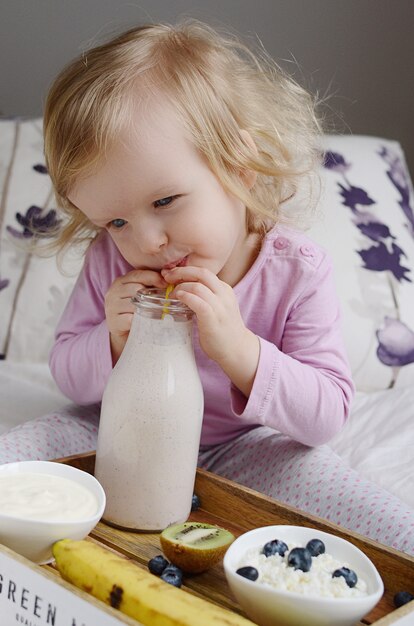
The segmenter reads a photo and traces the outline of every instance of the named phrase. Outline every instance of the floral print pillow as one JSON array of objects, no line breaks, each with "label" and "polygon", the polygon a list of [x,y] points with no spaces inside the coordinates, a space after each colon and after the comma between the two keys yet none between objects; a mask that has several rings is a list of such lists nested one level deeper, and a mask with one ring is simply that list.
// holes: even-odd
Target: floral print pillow
[{"label": "floral print pillow", "polygon": [[53,339],[55,327],[75,281],[82,262],[81,255],[75,253],[66,259],[61,272],[58,268],[55,257],[41,258],[31,252],[27,244],[33,242],[33,227],[46,235],[58,222],[50,180],[44,163],[41,119],[27,120],[0,120],[0,359],[13,361],[46,362]]},{"label": "floral print pillow", "polygon": [[342,302],[344,333],[355,382],[359,390],[367,391],[414,384],[414,198],[412,184],[400,143],[380,138],[357,136],[325,136],[324,141],[324,166],[322,172],[323,189],[320,218],[309,233],[330,252],[335,265],[337,289]]}]

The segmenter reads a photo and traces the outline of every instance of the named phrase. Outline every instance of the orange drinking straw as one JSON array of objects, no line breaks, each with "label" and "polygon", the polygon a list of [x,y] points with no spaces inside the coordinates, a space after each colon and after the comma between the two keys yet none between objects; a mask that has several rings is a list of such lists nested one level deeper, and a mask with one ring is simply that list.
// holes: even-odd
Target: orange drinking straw
[{"label": "orange drinking straw", "polygon": [[174,284],[168,284],[167,288],[166,289],[165,299],[166,303],[163,307],[161,319],[165,319],[164,318],[169,312],[169,308],[168,304],[169,300],[169,295],[174,288]]}]

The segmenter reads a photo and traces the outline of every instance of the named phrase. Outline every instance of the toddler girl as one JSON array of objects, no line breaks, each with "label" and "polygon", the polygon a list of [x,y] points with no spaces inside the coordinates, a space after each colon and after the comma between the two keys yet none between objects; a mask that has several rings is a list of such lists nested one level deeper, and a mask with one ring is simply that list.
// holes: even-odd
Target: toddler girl
[{"label": "toddler girl", "polygon": [[[223,37],[196,21],[177,26],[151,25],[131,30],[75,60],[58,77],[50,90],[45,111],[45,150],[48,169],[66,219],[56,242],[60,249],[90,237],[82,271],[59,324],[49,366],[59,387],[76,405],[19,427],[2,438],[2,462],[19,458],[55,458],[95,448],[100,403],[107,380],[124,347],[135,310],[130,298],[141,288],[175,286],[172,296],[191,307],[197,319],[195,350],[206,399],[199,463],[202,467],[400,549],[413,552],[412,530],[414,515],[397,498],[359,478],[324,444],[344,426],[354,391],[341,335],[339,307],[333,280],[331,262],[326,253],[291,224],[312,210],[317,195],[312,189],[320,159],[318,148],[319,127],[312,98],[268,59],[257,57],[233,38]],[[29,446],[38,441],[39,455]]]}]

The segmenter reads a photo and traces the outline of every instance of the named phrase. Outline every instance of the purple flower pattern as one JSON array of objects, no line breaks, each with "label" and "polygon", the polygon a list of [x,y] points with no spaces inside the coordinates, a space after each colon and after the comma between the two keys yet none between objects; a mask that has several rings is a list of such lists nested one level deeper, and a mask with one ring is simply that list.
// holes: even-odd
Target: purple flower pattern
[{"label": "purple flower pattern", "polygon": [[[6,229],[13,237],[19,239],[27,239],[52,236],[56,231],[62,220],[58,219],[56,209],[46,210],[49,198],[47,198],[44,208],[33,205],[28,208],[25,214],[19,212],[15,214],[15,218],[21,230],[17,229],[13,226],[7,224]],[[0,356],[0,360],[6,360],[8,345],[15,312],[15,304],[13,308],[7,327],[4,346]],[[22,271],[22,276],[18,283],[15,299],[16,303],[19,291],[22,285],[28,269],[32,253],[29,251],[26,256]],[[44,164],[38,163],[32,166],[33,170],[43,175],[48,175],[48,170]],[[0,291],[4,290],[10,284],[10,280],[6,278],[0,279]],[[19,135],[17,124],[15,132],[16,143]],[[10,169],[13,164],[15,153],[12,154]],[[5,204],[5,198],[3,200]]]},{"label": "purple flower pattern", "polygon": [[[0,291],[1,291],[6,288],[9,284],[10,283],[9,279],[1,279],[0,277]],[[4,353],[0,353],[0,360],[4,360],[5,359],[5,355]]]},{"label": "purple flower pattern", "polygon": [[341,190],[340,195],[342,196],[344,205],[349,207],[355,213],[357,205],[365,206],[369,206],[375,204],[375,201],[371,198],[369,196],[366,191],[361,188],[351,185],[347,186],[337,183]]},{"label": "purple flower pattern", "polygon": [[385,147],[382,147],[379,153],[380,157],[388,164],[389,168],[386,173],[388,177],[399,193],[401,197],[398,203],[402,209],[408,221],[408,226],[411,236],[414,236],[414,211],[410,204],[410,182],[403,162],[400,157]]},{"label": "purple flower pattern", "polygon": [[[0,291],[2,291],[4,289],[9,285],[10,281],[7,279],[1,279],[0,277]],[[4,360],[5,358],[5,357],[4,353],[0,353],[0,360]]]},{"label": "purple flower pattern", "polygon": [[[337,153],[326,151],[324,162],[325,168],[342,176],[343,182],[338,181],[339,193],[342,198],[342,204],[351,210],[353,224],[374,244],[367,248],[357,251],[363,262],[363,267],[368,270],[380,272],[385,271],[391,273],[398,282],[406,281],[413,282],[408,275],[411,270],[400,262],[406,255],[402,249],[396,242],[396,238],[391,232],[390,228],[376,217],[372,212],[363,207],[372,207],[376,203],[365,190],[352,184],[348,181],[347,174],[351,168],[351,164],[346,162],[345,158]],[[393,368],[397,368],[414,362],[414,332],[398,319],[393,319],[387,316],[384,321],[384,327],[376,332],[378,341],[377,356],[382,363]],[[383,146],[378,154],[385,160],[389,167],[386,173],[389,179],[398,191],[401,197],[399,204],[408,220],[408,228],[414,237],[414,212],[410,205],[410,186],[408,177],[401,159]],[[393,290],[393,298],[396,303],[396,298]],[[394,385],[394,379],[389,386]]]},{"label": "purple flower pattern", "polygon": [[343,176],[344,182],[338,182],[339,193],[342,198],[342,204],[352,210],[352,220],[357,228],[376,244],[370,248],[357,251],[364,263],[363,268],[373,271],[391,271],[398,281],[404,280],[412,282],[407,275],[411,270],[400,264],[400,257],[406,256],[403,250],[392,241],[396,239],[392,234],[388,226],[380,221],[371,211],[362,210],[358,207],[368,207],[377,203],[363,188],[351,184],[345,174],[351,169],[351,164],[347,163],[342,155],[329,151],[325,153],[324,167]]},{"label": "purple flower pattern", "polygon": [[363,267],[370,270],[374,269],[377,271],[391,271],[394,276],[399,282],[403,279],[412,282],[406,275],[411,270],[401,265],[400,258],[405,255],[401,248],[393,242],[391,245],[391,252],[386,246],[382,240],[376,245],[372,246],[366,250],[357,251],[364,263]]},{"label": "purple flower pattern", "polygon": [[46,236],[55,232],[61,221],[57,217],[56,210],[53,209],[44,214],[44,210],[33,204],[26,212],[26,214],[16,213],[15,217],[19,225],[23,227],[22,231],[17,230],[11,226],[7,226],[7,231],[13,236],[17,238],[30,238],[41,235]]},{"label": "purple flower pattern", "polygon": [[379,345],[377,349],[377,355],[381,362],[392,367],[403,366],[414,362],[414,332],[399,320],[385,317],[384,322],[384,328],[377,331],[376,335],[378,339]]},{"label": "purple flower pattern", "polygon": [[33,167],[33,168],[36,172],[44,174],[48,174],[48,171],[46,166],[42,164],[35,164]]},{"label": "purple flower pattern", "polygon": [[0,279],[0,291],[4,289],[8,286],[10,281],[7,279]]},{"label": "purple flower pattern", "polygon": [[351,164],[346,163],[345,159],[341,154],[330,151],[326,151],[324,154],[324,160],[323,164],[325,168],[344,174],[351,168]]}]

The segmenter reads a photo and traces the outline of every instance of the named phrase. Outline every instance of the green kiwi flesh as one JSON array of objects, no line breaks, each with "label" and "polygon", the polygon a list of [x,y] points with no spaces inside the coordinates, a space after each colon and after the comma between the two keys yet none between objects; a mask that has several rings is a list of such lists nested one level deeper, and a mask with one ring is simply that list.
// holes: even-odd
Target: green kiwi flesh
[{"label": "green kiwi flesh", "polygon": [[227,530],[210,524],[198,522],[187,522],[167,527],[160,535],[160,541],[164,554],[173,564],[190,573],[200,573],[207,570],[217,563],[224,555],[228,547],[235,539],[234,535]]}]

